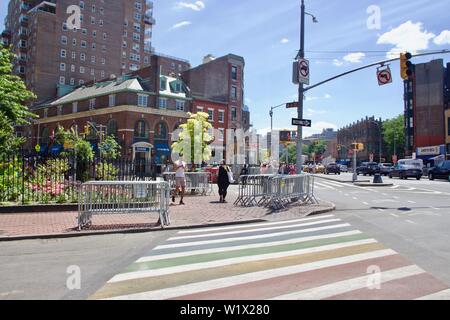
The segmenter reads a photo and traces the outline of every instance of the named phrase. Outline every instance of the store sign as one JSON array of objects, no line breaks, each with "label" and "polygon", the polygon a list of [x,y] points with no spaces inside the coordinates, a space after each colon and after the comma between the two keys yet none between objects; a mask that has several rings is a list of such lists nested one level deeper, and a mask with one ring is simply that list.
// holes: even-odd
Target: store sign
[{"label": "store sign", "polygon": [[417,156],[426,156],[439,155],[440,153],[440,146],[432,146],[434,147],[429,147],[417,148]]},{"label": "store sign", "polygon": [[145,153],[150,152],[150,148],[140,147],[136,147],[135,150],[135,152],[141,152]]}]

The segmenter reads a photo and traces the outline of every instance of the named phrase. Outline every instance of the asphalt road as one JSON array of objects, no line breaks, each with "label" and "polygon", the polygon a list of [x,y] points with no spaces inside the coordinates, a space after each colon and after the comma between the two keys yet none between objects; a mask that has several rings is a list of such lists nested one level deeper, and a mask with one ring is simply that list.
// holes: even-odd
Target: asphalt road
[{"label": "asphalt road", "polygon": [[[336,215],[366,233],[405,256],[413,262],[450,286],[450,183],[446,181],[430,181],[425,178],[420,181],[383,178],[385,182],[394,182],[394,187],[384,187],[364,188],[321,179],[316,179],[316,194],[318,198],[334,202],[337,207]],[[351,174],[345,174],[338,178],[347,180],[351,178]]]},{"label": "asphalt road", "polygon": [[[146,252],[152,247],[165,240],[173,231],[147,233],[98,236],[49,240],[31,240],[0,243],[0,300],[23,299],[39,300],[74,299],[85,299],[94,293],[101,287],[114,275]],[[80,270],[80,289],[70,290],[67,286],[68,278],[70,287],[78,282],[70,276],[75,275]],[[76,265],[74,269],[68,268]]]}]

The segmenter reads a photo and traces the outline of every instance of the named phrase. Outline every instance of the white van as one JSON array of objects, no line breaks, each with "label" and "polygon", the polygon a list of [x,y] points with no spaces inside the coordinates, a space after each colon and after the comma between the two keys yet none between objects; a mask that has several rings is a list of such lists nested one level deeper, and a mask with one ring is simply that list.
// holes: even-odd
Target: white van
[{"label": "white van", "polygon": [[401,179],[407,179],[411,177],[415,178],[419,181],[423,175],[423,160],[419,159],[414,160],[412,159],[403,159],[398,161],[391,172],[389,174],[389,178],[398,177]]}]

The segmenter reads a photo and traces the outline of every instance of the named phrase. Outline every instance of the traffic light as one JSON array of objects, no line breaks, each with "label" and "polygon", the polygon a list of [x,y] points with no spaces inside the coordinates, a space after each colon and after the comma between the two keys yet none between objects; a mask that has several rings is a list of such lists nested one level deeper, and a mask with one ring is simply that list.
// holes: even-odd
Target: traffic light
[{"label": "traffic light", "polygon": [[363,151],[364,149],[364,144],[362,143],[352,143],[351,146],[352,150],[359,151]]},{"label": "traffic light", "polygon": [[400,59],[401,75],[402,79],[406,80],[410,78],[413,74],[413,65],[411,61],[410,60],[412,57],[411,53],[407,52],[405,53],[401,53],[400,55]]}]

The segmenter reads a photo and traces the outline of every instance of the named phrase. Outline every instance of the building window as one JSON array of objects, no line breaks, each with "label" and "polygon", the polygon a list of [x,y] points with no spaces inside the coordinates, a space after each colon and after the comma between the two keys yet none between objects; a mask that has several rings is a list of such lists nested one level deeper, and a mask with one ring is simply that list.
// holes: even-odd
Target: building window
[{"label": "building window", "polygon": [[199,106],[197,106],[197,112],[203,112],[204,108],[205,107]]},{"label": "building window", "polygon": [[91,21],[91,24],[95,24],[95,17],[90,16],[92,17],[90,17]]},{"label": "building window", "polygon": [[91,58],[91,63],[95,64],[96,60],[96,58],[97,57],[93,56]]},{"label": "building window", "polygon": [[218,119],[219,123],[224,123],[225,117],[225,111],[223,110],[219,110],[219,112]]},{"label": "building window", "polygon": [[72,87],[75,83],[75,79],[74,78],[70,78],[70,85],[72,85]]},{"label": "building window", "polygon": [[60,105],[58,106],[57,107],[57,115],[60,116],[63,114],[63,107],[64,106]]},{"label": "building window", "polygon": [[67,31],[68,30],[67,25],[67,24],[65,21],[62,25],[62,29],[63,31]]},{"label": "building window", "polygon": [[65,77],[64,76],[60,76],[59,80],[59,84],[61,85],[65,85]]},{"label": "building window", "polygon": [[45,108],[44,111],[43,117],[46,118],[48,117],[48,108]]},{"label": "building window", "polygon": [[66,64],[64,63],[60,63],[60,71],[66,71]]},{"label": "building window", "polygon": [[159,98],[159,108],[162,109],[167,109],[167,99],[165,98]]},{"label": "building window", "polygon": [[133,34],[133,40],[138,41],[140,41],[140,34],[134,33]]},{"label": "building window", "polygon": [[238,71],[236,66],[232,66],[231,72],[231,76],[232,80],[237,80],[237,73]]},{"label": "building window", "polygon": [[134,135],[135,137],[144,138],[146,137],[146,124],[144,120],[140,120],[136,123]]},{"label": "building window", "polygon": [[67,43],[67,37],[66,36],[62,36],[61,39],[61,43],[64,45],[68,44]]},{"label": "building window", "polygon": [[75,72],[75,65],[71,65],[71,72]]},{"label": "building window", "polygon": [[234,100],[238,99],[237,98],[237,88],[236,86],[232,86],[231,89],[231,98]]},{"label": "building window", "polygon": [[67,53],[65,49],[61,49],[60,54],[61,58],[66,58]]},{"label": "building window", "polygon": [[176,82],[175,87],[175,92],[178,93],[182,92],[182,87],[180,82]]},{"label": "building window", "polygon": [[81,66],[80,67],[80,74],[84,74],[85,72],[85,67]]},{"label": "building window", "polygon": [[94,98],[95,99],[90,99],[89,102],[89,110],[94,110],[96,105],[96,99]]},{"label": "building window", "polygon": [[179,111],[185,111],[185,102],[186,101],[178,100],[176,102],[176,110]]},{"label": "building window", "polygon": [[167,89],[167,79],[163,78],[161,78],[160,83],[160,90],[162,91],[166,91]]},{"label": "building window", "polygon": [[81,46],[82,48],[86,48],[87,46],[87,42],[83,40],[81,42]]},{"label": "building window", "polygon": [[112,136],[117,137],[118,130],[117,125],[117,121],[113,119],[110,119],[107,125],[107,134],[108,136]]},{"label": "building window", "polygon": [[78,102],[73,102],[72,105],[72,113],[77,113],[78,111]]},{"label": "building window", "polygon": [[209,116],[208,121],[209,121],[213,122],[214,120],[214,109],[208,109],[208,114]]},{"label": "building window", "polygon": [[114,107],[116,102],[116,96],[114,95],[109,95],[109,107]]},{"label": "building window", "polygon": [[72,59],[76,59],[76,52],[72,52],[71,57],[72,55]]},{"label": "building window", "polygon": [[85,53],[81,53],[80,55],[80,59],[81,61],[85,61],[86,57]]},{"label": "building window", "polygon": [[138,106],[141,107],[147,107],[148,105],[148,96],[146,95],[140,95],[139,93],[138,98]]},{"label": "building window", "polygon": [[231,112],[233,122],[234,121],[238,120],[237,119],[237,107],[232,107]]},{"label": "building window", "polygon": [[73,46],[76,46],[77,42],[76,38],[75,37],[72,41]]},{"label": "building window", "polygon": [[80,8],[83,9],[84,9],[84,5],[85,7],[84,2],[85,1],[80,1],[79,4]]}]

